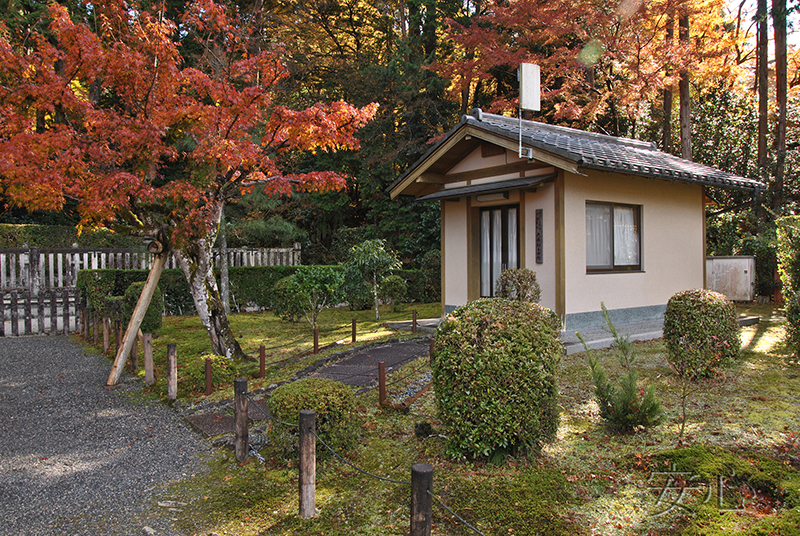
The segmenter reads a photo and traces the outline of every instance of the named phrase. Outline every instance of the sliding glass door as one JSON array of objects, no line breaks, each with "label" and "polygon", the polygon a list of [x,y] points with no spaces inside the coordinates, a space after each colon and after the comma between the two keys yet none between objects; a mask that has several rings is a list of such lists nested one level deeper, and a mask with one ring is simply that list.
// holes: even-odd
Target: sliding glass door
[{"label": "sliding glass door", "polygon": [[495,295],[495,285],[503,269],[513,269],[519,267],[519,225],[518,216],[519,210],[516,206],[481,209],[481,297],[490,297]]}]

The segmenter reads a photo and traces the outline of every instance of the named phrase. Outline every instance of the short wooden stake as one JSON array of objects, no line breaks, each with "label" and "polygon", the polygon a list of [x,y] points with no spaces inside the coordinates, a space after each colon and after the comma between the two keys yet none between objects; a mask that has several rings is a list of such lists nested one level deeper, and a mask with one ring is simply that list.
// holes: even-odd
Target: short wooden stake
[{"label": "short wooden stake", "polygon": [[432,525],[432,498],[428,491],[432,492],[433,472],[433,467],[428,464],[414,464],[412,467],[411,484],[411,511],[410,536],[430,536]]},{"label": "short wooden stake", "polygon": [[314,330],[313,351],[314,355],[319,353],[319,331],[318,327],[315,327]]},{"label": "short wooden stake", "polygon": [[379,406],[384,406],[386,403],[386,383],[385,366],[385,362],[381,361],[378,363],[379,368]]},{"label": "short wooden stake", "polygon": [[415,308],[412,312],[412,333],[415,334],[417,333],[417,311]]},{"label": "short wooden stake", "polygon": [[259,375],[260,379],[265,377],[265,364],[266,356],[265,345],[261,344],[259,350],[260,356]]},{"label": "short wooden stake", "polygon": [[211,358],[206,358],[205,363],[205,396],[211,395],[213,390],[212,373],[212,362]]},{"label": "short wooden stake", "polygon": [[301,411],[299,421],[299,516],[305,519],[315,516],[315,464],[316,448],[315,425],[315,411]]},{"label": "short wooden stake", "polygon": [[353,317],[352,322],[352,343],[355,343],[357,339],[357,319]]},{"label": "short wooden stake", "polygon": [[115,335],[115,348],[116,352],[119,352],[121,346],[122,336],[123,335],[122,330],[122,326],[120,321],[114,321]]},{"label": "short wooden stake", "polygon": [[242,463],[248,458],[249,452],[248,410],[247,393],[247,380],[244,378],[238,378],[234,380],[234,402],[235,424],[235,455],[238,462]]},{"label": "short wooden stake", "polygon": [[177,400],[177,345],[171,342],[168,346],[167,356],[168,366],[168,400],[173,401]]},{"label": "short wooden stake", "polygon": [[[101,329],[100,328],[100,318],[98,312],[93,312],[92,333],[92,340],[94,344],[98,344]],[[51,332],[55,332],[54,331],[51,327]]]},{"label": "short wooden stake", "polygon": [[145,333],[143,336],[143,356],[145,372],[145,383],[149,386],[153,385],[155,381],[154,374],[153,352],[152,339],[152,333]]},{"label": "short wooden stake", "polygon": [[131,373],[135,374],[138,370],[139,362],[139,344],[140,336],[137,336],[132,347],[130,355],[130,367]]},{"label": "short wooden stake", "polygon": [[103,353],[106,354],[110,347],[110,342],[111,322],[110,317],[104,316],[102,321],[103,323]]}]

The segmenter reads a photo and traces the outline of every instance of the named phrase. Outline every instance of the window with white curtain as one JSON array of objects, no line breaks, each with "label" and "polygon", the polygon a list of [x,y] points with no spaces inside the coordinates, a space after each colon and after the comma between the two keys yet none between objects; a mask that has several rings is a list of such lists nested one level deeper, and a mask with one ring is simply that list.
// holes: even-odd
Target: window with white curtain
[{"label": "window with white curtain", "polygon": [[640,218],[641,210],[639,206],[608,203],[586,202],[586,255],[587,271],[592,272],[636,270],[641,270],[641,233]]},{"label": "window with white curtain", "polygon": [[482,209],[480,218],[481,226],[480,232],[481,240],[481,281],[480,288],[482,297],[489,297],[494,296],[496,283],[503,269],[510,269],[519,268],[519,227],[518,216],[519,210],[517,206]]}]

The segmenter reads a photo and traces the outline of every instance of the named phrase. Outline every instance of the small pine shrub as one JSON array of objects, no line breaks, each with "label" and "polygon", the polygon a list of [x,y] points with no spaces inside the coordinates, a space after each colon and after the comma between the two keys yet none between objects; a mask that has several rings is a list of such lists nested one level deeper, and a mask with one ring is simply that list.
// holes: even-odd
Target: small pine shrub
[{"label": "small pine shrub", "polygon": [[[268,402],[269,410],[274,417],[286,423],[298,423],[300,410],[312,411],[316,413],[316,433],[332,448],[337,451],[352,448],[358,444],[360,429],[357,420],[355,397],[351,388],[333,380],[320,378],[308,378],[283,385],[276,388]],[[274,423],[271,438],[273,445],[285,456],[294,458],[297,454],[299,433],[297,428]],[[318,456],[327,457],[328,451],[321,444],[317,449]]]},{"label": "small pine shrub", "polygon": [[537,452],[542,444],[554,440],[558,424],[556,369],[563,349],[558,336],[562,325],[555,313],[534,303],[495,298],[477,300],[457,309],[445,319],[437,330],[432,355],[433,379],[440,417],[448,430],[449,443],[448,452],[455,457],[494,458],[507,454],[520,455]]},{"label": "small pine shrub", "polygon": [[308,298],[303,295],[299,285],[294,275],[290,275],[278,281],[273,288],[273,313],[281,319],[294,322],[301,318],[304,310],[302,304]]},{"label": "small pine shrub", "polygon": [[396,312],[402,309],[405,300],[408,292],[408,287],[404,279],[397,275],[390,275],[382,282],[379,291],[379,296],[382,301],[391,305],[392,311]]},{"label": "small pine shrub", "polygon": [[499,278],[496,283],[496,296],[516,300],[538,303],[541,295],[541,290],[536,278],[536,273],[525,268],[502,270]]},{"label": "small pine shrub", "polygon": [[693,380],[716,376],[736,361],[740,351],[740,329],[734,304],[725,296],[719,293],[703,289],[694,289],[680,292],[672,296],[668,302],[664,320],[664,339],[668,350],[667,359],[675,374]]},{"label": "small pine shrub", "polygon": [[661,421],[663,410],[650,384],[642,389],[638,385],[638,374],[633,368],[636,359],[633,345],[628,336],[623,337],[614,326],[603,304],[602,308],[607,330],[615,340],[612,346],[618,353],[619,363],[626,372],[619,382],[619,386],[613,385],[609,379],[604,368],[590,350],[586,341],[579,333],[577,334],[585,348],[591,374],[595,387],[595,395],[600,411],[600,416],[614,432],[631,433],[640,428],[648,428],[658,425]]}]

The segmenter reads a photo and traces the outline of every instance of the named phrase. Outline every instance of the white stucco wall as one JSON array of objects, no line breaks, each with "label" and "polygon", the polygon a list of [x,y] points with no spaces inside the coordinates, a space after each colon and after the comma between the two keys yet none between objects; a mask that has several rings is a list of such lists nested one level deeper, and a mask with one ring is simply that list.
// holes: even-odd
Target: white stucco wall
[{"label": "white stucco wall", "polygon": [[467,294],[468,260],[467,254],[468,248],[468,217],[467,203],[463,198],[458,201],[443,201],[442,213],[443,253],[443,279],[442,297],[445,307],[462,305],[468,302]]},{"label": "white stucco wall", "polygon": [[[602,301],[609,310],[664,305],[675,292],[686,289],[703,287],[704,251],[704,200],[701,186],[639,178],[633,178],[601,172],[589,172],[588,177],[565,173],[564,205],[565,213],[565,314],[599,311]],[[585,214],[587,201],[614,202],[641,206],[642,272],[600,273],[586,273],[586,239]]]},{"label": "white stucco wall", "polygon": [[[537,188],[536,192],[525,192],[524,224],[526,225],[525,242],[525,254],[524,267],[536,272],[541,291],[540,304],[551,309],[555,309],[556,301],[556,273],[555,268],[556,260],[555,217],[555,183],[548,183]],[[535,217],[536,209],[543,209],[543,264],[536,264],[536,246]]]}]

